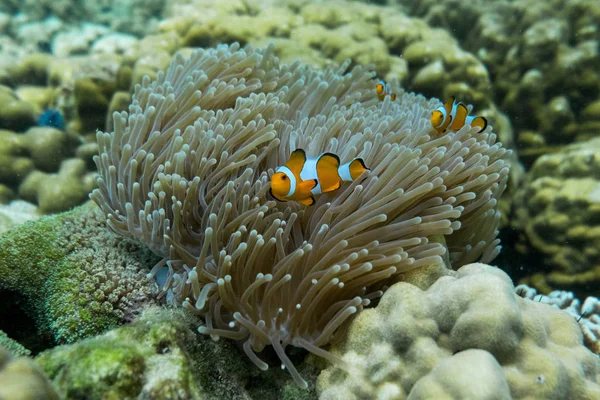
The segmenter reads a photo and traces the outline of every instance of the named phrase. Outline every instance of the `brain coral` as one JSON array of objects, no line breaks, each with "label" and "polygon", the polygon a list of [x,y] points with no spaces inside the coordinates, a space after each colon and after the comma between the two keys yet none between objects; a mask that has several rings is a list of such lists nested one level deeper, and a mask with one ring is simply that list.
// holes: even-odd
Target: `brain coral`
[{"label": "brain coral", "polygon": [[[381,294],[390,279],[399,279],[404,272],[439,262],[448,249],[454,267],[477,259],[490,260],[498,253],[496,199],[504,189],[509,168],[502,158],[507,154],[490,129],[480,133],[468,126],[434,139],[428,117],[441,102],[397,90],[398,100],[379,102],[375,94],[372,69],[359,66],[346,73],[347,64],[321,71],[299,63],[280,65],[270,47],[264,50],[234,45],[193,52],[188,60],[179,54],[154,83],[147,79],[136,87],[129,113],[114,113],[114,133],[97,133],[100,155],[95,158],[99,171],[98,188],[91,196],[105,212],[108,226],[118,233],[147,243],[163,260],[153,269],[153,273],[166,264],[169,271],[166,286],[184,306],[206,318],[202,333],[244,341],[245,354],[261,369],[269,367],[254,354],[270,344],[300,386],[306,385],[286,355],[285,347],[291,344],[334,360],[324,349],[347,320]],[[303,148],[310,158],[328,150],[339,155],[342,162],[361,156],[372,171],[334,193],[320,196],[311,208],[293,202],[279,203],[268,197],[269,176],[296,148]]]},{"label": "brain coral", "polygon": [[352,322],[344,339],[331,350],[341,355],[351,368],[346,372],[330,366],[318,377],[317,386],[321,399],[395,399],[481,399],[600,399],[600,359],[583,346],[581,330],[573,317],[548,305],[518,297],[509,277],[497,268],[479,264],[471,264],[461,268],[451,276],[443,277],[425,291],[405,282],[395,284],[385,293],[377,307],[364,311]]}]

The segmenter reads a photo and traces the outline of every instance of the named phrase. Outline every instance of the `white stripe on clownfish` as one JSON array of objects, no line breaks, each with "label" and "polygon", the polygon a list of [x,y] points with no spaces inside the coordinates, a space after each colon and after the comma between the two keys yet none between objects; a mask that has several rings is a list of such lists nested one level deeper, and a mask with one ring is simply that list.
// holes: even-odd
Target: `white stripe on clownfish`
[{"label": "white stripe on clownfish", "polygon": [[283,173],[289,178],[290,182],[290,189],[286,196],[293,196],[295,192],[297,181],[296,183],[296,178],[291,170],[286,166],[281,166],[276,169],[276,173],[281,172]]}]

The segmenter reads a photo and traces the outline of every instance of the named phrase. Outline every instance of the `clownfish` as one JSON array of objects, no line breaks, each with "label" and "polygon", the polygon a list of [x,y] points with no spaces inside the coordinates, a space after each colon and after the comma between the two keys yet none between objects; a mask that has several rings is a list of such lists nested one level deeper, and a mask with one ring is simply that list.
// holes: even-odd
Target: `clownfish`
[{"label": "clownfish", "polygon": [[392,92],[391,88],[389,84],[383,80],[379,80],[379,81],[376,85],[376,92],[378,97],[380,101],[383,101],[386,96],[390,96],[390,97],[393,102],[396,98],[396,94]]},{"label": "clownfish", "polygon": [[434,129],[440,134],[445,133],[448,129],[456,131],[463,127],[466,123],[474,127],[479,127],[481,132],[487,127],[488,123],[486,118],[479,116],[469,116],[467,107],[463,103],[457,102],[456,104],[454,96],[451,96],[444,105],[432,112],[431,119],[431,123]]},{"label": "clownfish", "polygon": [[341,166],[339,156],[331,153],[324,153],[316,158],[307,158],[304,150],[298,149],[293,152],[285,165],[277,168],[271,179],[270,195],[280,201],[294,200],[308,206],[315,203],[314,195],[330,192],[340,188],[343,182],[352,182],[366,170],[369,170],[365,165],[362,159],[358,158]]}]

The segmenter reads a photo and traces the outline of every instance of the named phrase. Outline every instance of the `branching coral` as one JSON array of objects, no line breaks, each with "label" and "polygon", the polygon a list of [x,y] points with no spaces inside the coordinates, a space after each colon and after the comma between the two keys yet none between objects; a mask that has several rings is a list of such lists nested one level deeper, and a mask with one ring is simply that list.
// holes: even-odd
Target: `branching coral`
[{"label": "branching coral", "polygon": [[[301,64],[280,65],[271,48],[262,50],[234,45],[194,52],[188,60],[179,55],[154,83],[147,78],[135,90],[129,113],[114,113],[114,133],[97,133],[100,153],[95,159],[101,176],[92,197],[106,213],[108,226],[121,235],[141,240],[165,258],[153,270],[153,274],[166,263],[170,272],[166,285],[187,308],[203,316],[207,324],[199,329],[210,336],[245,340],[243,348],[251,360],[263,370],[268,366],[254,354],[270,344],[298,384],[306,385],[286,355],[285,347],[291,344],[332,360],[336,359],[321,348],[332,341],[342,325],[406,271],[439,262],[447,247],[431,238],[444,236],[455,268],[474,259],[490,260],[498,253],[496,199],[505,187],[509,166],[502,160],[506,153],[489,129],[481,133],[469,127],[432,139],[429,115],[441,103],[397,90],[398,100],[380,103],[375,94],[372,68],[359,66],[347,73],[348,64],[322,72]],[[296,148],[303,148],[310,158],[328,150],[339,155],[342,162],[361,156],[372,171],[334,193],[319,196],[315,205],[307,208],[293,202],[279,203],[268,198],[269,176]]]}]

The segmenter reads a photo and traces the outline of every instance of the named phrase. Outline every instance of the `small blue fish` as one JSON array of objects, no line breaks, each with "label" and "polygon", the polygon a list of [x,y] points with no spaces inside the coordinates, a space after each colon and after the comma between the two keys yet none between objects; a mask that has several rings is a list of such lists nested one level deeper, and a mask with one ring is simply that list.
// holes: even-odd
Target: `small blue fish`
[{"label": "small blue fish", "polygon": [[43,126],[54,127],[63,130],[65,127],[65,123],[64,118],[60,111],[53,109],[47,109],[43,112],[42,112],[37,121],[38,126]]}]

